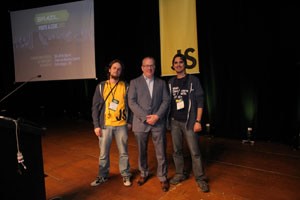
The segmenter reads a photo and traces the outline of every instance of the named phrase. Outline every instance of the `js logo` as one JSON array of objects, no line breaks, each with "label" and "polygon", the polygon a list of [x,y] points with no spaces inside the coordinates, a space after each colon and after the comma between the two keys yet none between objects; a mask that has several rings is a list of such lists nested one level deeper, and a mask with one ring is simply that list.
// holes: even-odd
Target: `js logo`
[{"label": "js logo", "polygon": [[126,120],[127,116],[126,115],[125,109],[120,109],[119,112],[119,116],[116,116],[116,119],[117,121]]},{"label": "js logo", "polygon": [[197,62],[196,58],[193,58],[195,57],[189,55],[190,51],[192,54],[195,50],[192,48],[187,48],[184,52],[183,54],[179,48],[179,50],[177,50],[177,53],[181,53],[182,54],[186,57],[188,63],[189,60],[192,64],[191,65],[187,64],[186,68],[188,69],[192,69],[196,66]]}]

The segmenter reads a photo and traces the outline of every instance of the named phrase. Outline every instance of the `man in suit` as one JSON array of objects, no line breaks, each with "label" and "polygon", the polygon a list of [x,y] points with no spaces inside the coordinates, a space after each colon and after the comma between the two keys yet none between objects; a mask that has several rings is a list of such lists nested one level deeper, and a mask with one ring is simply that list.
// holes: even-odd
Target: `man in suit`
[{"label": "man in suit", "polygon": [[150,133],[151,133],[152,139],[155,149],[158,166],[157,167],[157,176],[161,183],[161,187],[164,192],[169,191],[169,185],[167,177],[167,170],[166,145],[166,116],[170,102],[170,97],[166,82],[154,75],[155,69],[155,59],[152,57],[145,57],[142,61],[142,65],[141,67],[143,74],[135,79],[131,80],[128,93],[128,103],[133,115],[132,129],[135,135],[138,145],[139,155],[138,159],[140,174],[137,184],[141,186],[149,179],[149,167],[147,161],[147,146]]}]

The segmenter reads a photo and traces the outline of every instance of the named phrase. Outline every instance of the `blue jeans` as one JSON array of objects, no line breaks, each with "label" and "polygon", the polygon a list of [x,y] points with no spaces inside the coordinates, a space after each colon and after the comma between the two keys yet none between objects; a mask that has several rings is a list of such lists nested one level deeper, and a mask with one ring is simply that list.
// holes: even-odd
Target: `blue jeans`
[{"label": "blue jeans", "polygon": [[186,139],[187,145],[189,149],[192,161],[192,163],[193,173],[196,180],[201,180],[205,179],[204,169],[203,168],[202,161],[199,144],[199,135],[197,134],[192,130],[190,130],[186,129],[186,127],[185,122],[180,122],[172,119],[171,124],[171,133],[173,145],[173,158],[175,166],[176,174],[184,175],[184,165],[183,144],[183,137]]},{"label": "blue jeans", "polygon": [[100,154],[99,159],[99,173],[98,171],[99,176],[104,177],[108,177],[109,175],[110,163],[110,148],[112,143],[113,135],[115,138],[116,143],[119,153],[119,169],[122,177],[123,176],[131,176],[128,152],[128,134],[127,125],[123,125],[125,126],[106,126],[105,129],[102,129],[102,136],[98,137],[99,141]]}]

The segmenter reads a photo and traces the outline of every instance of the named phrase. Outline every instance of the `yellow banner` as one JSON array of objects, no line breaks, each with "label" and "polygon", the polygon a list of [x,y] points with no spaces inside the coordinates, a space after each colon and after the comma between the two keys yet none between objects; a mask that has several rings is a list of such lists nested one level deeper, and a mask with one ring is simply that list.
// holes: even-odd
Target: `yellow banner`
[{"label": "yellow banner", "polygon": [[196,7],[196,0],[159,0],[160,29],[161,58],[161,70],[162,76],[168,76],[175,75],[175,72],[171,68],[172,63],[172,59],[175,54],[179,52],[186,56],[188,65],[186,69],[187,73],[194,74],[199,72],[198,49],[197,30]]}]

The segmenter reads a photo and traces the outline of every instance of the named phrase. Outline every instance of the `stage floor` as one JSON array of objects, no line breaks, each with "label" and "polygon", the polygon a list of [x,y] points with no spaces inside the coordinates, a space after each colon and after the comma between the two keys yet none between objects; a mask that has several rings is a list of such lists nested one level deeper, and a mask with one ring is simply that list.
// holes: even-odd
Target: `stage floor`
[{"label": "stage floor", "polygon": [[[258,200],[262,199],[295,200],[300,198],[300,152],[284,144],[256,141],[254,145],[242,144],[242,140],[236,140],[203,135],[200,139],[202,155],[206,172],[209,179],[210,193],[204,193],[197,187],[192,171],[189,179],[175,186],[171,186],[169,192],[162,192],[159,181],[156,177],[156,162],[152,140],[149,141],[149,161],[152,177],[142,186],[138,186],[136,181],[139,176],[137,159],[138,155],[136,141],[132,132],[129,133],[129,154],[133,177],[133,185],[129,187],[124,187],[118,169],[118,152],[114,142],[111,148],[111,158],[110,179],[105,183],[96,187],[91,187],[90,183],[97,177],[99,151],[97,138],[94,134],[92,123],[87,120],[69,119],[65,118],[46,124],[47,129],[42,139],[46,194],[47,200],[57,199],[70,200],[97,200],[101,199],[136,200],[193,200],[197,199],[218,200],[242,200],[249,199]],[[169,179],[174,175],[174,167],[172,159],[172,146],[170,133],[167,133],[167,153],[169,164]],[[186,157],[187,169],[191,169],[188,151],[186,149]]]}]

